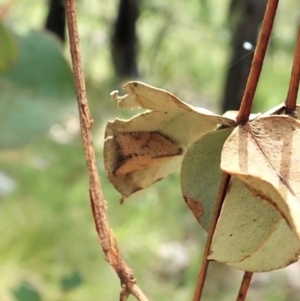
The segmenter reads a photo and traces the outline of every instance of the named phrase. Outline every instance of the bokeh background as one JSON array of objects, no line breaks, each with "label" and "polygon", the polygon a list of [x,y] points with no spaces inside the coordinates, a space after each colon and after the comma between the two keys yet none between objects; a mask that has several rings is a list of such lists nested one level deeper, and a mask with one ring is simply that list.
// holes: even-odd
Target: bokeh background
[{"label": "bokeh background", "polygon": [[[59,301],[118,300],[120,285],[118,278],[105,260],[94,228],[89,201],[87,176],[81,139],[70,62],[68,42],[44,30],[50,6],[47,0],[0,0],[0,217],[0,301]],[[206,236],[182,200],[178,173],[129,198],[122,206],[119,202],[120,196],[106,179],[102,159],[103,133],[106,122],[117,117],[129,117],[130,113],[118,110],[108,95],[112,90],[121,89],[122,83],[129,79],[136,79],[168,90],[187,102],[221,113],[225,108],[226,86],[231,71],[242,66],[251,57],[255,43],[236,34],[244,27],[254,33],[254,42],[259,26],[259,12],[253,10],[258,1],[202,0],[179,1],[164,0],[141,1],[135,23],[136,43],[135,68],[125,70],[113,64],[111,40],[115,33],[119,7],[118,0],[78,0],[77,5],[82,54],[89,101],[94,122],[93,132],[99,170],[105,197],[108,203],[108,217],[124,257],[133,270],[140,286],[152,300],[191,300]],[[298,0],[281,2],[255,100],[254,111],[264,111],[284,101],[287,91],[300,8]],[[255,274],[247,300],[291,301],[300,299],[300,265],[296,264],[282,270],[270,273]],[[213,262],[210,267],[203,300],[235,300],[243,272]],[[237,91],[231,89],[230,99],[240,99],[240,84],[233,81]],[[231,108],[237,108],[233,101]]]}]

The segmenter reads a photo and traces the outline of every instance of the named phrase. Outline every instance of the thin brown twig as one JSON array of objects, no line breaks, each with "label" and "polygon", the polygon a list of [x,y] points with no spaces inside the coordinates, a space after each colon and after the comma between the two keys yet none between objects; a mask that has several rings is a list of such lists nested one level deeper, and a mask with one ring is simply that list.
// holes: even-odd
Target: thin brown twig
[{"label": "thin brown twig", "polygon": [[201,298],[203,290],[207,272],[209,261],[207,258],[209,254],[211,246],[213,236],[223,203],[226,193],[230,179],[230,175],[223,173],[220,184],[218,194],[216,200],[213,213],[211,220],[207,238],[205,246],[203,253],[202,261],[199,273],[198,275],[196,288],[194,294],[193,301],[199,301]]},{"label": "thin brown twig", "polygon": [[285,102],[286,108],[286,114],[290,115],[293,117],[297,118],[296,105],[299,86],[300,76],[300,24],[298,27],[298,33],[295,51],[293,65],[291,75],[288,92],[287,97]]},{"label": "thin brown twig", "polygon": [[253,272],[245,272],[243,278],[239,292],[239,293],[237,297],[236,301],[244,301],[246,297],[248,289],[250,285],[251,280],[253,275]]},{"label": "thin brown twig", "polygon": [[66,14],[70,45],[70,50],[72,61],[74,81],[75,83],[78,106],[81,130],[90,186],[90,198],[94,220],[102,248],[107,260],[116,272],[120,278],[122,289],[120,296],[120,300],[126,300],[130,293],[135,296],[138,301],[149,301],[137,285],[135,278],[132,273],[130,268],[126,264],[121,255],[114,236],[112,230],[110,230],[106,214],[106,203],[104,199],[96,164],[95,153],[93,146],[92,135],[90,130],[93,123],[89,110],[87,101],[85,84],[82,66],[79,43],[79,37],[77,25],[76,14],[75,0],[65,0]]},{"label": "thin brown twig", "polygon": [[257,45],[254,54],[251,67],[246,86],[237,117],[237,125],[242,124],[248,121],[251,111],[251,109],[256,89],[259,79],[263,64],[265,55],[270,37],[272,30],[273,25],[279,0],[269,0],[266,9]]}]

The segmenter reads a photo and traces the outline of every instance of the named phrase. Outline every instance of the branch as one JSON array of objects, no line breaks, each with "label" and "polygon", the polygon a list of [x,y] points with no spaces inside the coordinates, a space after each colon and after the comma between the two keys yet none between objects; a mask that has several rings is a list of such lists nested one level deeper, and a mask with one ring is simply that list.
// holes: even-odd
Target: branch
[{"label": "branch", "polygon": [[244,93],[237,118],[237,125],[242,124],[248,121],[251,111],[252,104],[259,79],[262,68],[265,55],[270,37],[272,30],[273,25],[279,0],[269,0],[266,9],[259,37],[257,46],[255,50],[249,75]]},{"label": "branch", "polygon": [[91,131],[93,121],[90,114],[86,95],[86,91],[81,59],[79,43],[79,37],[77,25],[76,14],[75,0],[65,0],[66,14],[67,23],[69,36],[70,50],[72,61],[74,81],[75,83],[78,106],[81,130],[90,186],[90,197],[93,215],[96,227],[102,248],[107,260],[119,276],[121,282],[122,290],[120,296],[120,300],[126,300],[130,294],[134,295],[138,301],[149,301],[136,284],[136,280],[130,269],[126,264],[122,257],[113,233],[110,229],[106,214],[106,203],[103,194],[98,173]]},{"label": "branch", "polygon": [[286,108],[286,114],[290,115],[293,117],[298,118],[296,109],[297,97],[299,87],[300,75],[300,25],[298,28],[298,34],[295,51],[293,65],[291,75],[287,97],[285,102]]},{"label": "branch", "polygon": [[248,289],[250,285],[250,284],[253,274],[252,272],[245,272],[244,275],[239,292],[238,296],[236,300],[237,301],[244,301],[246,297]]},{"label": "branch", "polygon": [[216,201],[214,208],[213,214],[211,220],[207,238],[203,254],[201,267],[198,275],[196,289],[194,294],[193,301],[199,301],[201,298],[204,285],[206,277],[209,261],[207,258],[209,254],[211,246],[213,236],[223,203],[226,193],[230,179],[230,175],[223,173]]}]

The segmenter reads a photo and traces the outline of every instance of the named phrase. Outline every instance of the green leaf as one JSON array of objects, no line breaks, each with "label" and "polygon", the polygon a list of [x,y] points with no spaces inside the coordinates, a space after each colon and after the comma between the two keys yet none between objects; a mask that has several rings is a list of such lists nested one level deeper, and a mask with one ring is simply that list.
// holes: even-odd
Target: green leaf
[{"label": "green leaf", "polygon": [[272,234],[277,227],[282,218],[276,210],[268,205],[261,199],[252,194],[242,181],[233,177],[230,183],[227,192],[217,224],[213,238],[211,250],[210,259],[228,263],[233,262],[238,262],[248,257],[258,249]]},{"label": "green leaf", "polygon": [[0,72],[6,71],[15,61],[17,57],[17,49],[15,41],[13,36],[5,27],[1,21],[0,22],[0,46],[1,44],[0,51]]},{"label": "green leaf", "polygon": [[40,301],[42,300],[40,295],[33,285],[26,281],[23,281],[19,286],[17,289],[13,290],[13,294],[15,298],[16,301]]},{"label": "green leaf", "polygon": [[1,92],[0,111],[0,148],[8,148],[17,147],[29,141],[33,136],[44,132],[53,124],[59,121],[68,113],[75,111],[75,97],[72,73],[67,62],[64,58],[57,42],[52,36],[45,33],[31,31],[27,36],[14,36],[19,50],[19,55],[16,63],[4,72],[0,73],[0,88]]},{"label": "green leaf", "polygon": [[222,174],[220,167],[220,161],[221,151],[224,143],[232,131],[232,128],[228,128],[208,133],[200,138],[199,140],[189,147],[182,161],[181,174],[181,183],[182,193],[186,203],[198,221],[204,228],[207,231],[209,227],[219,187]]},{"label": "green leaf", "polygon": [[247,271],[259,272],[263,272],[275,270],[283,268],[295,262],[299,262],[300,250],[300,244],[297,238],[286,222],[282,217],[277,227],[272,234],[257,251],[247,258],[240,262],[234,263],[229,263],[230,266]]},{"label": "green leaf", "polygon": [[256,272],[264,272],[279,269],[297,261],[300,254],[300,243],[277,210],[264,200],[254,195],[246,186],[243,182],[236,178],[233,178],[230,183],[217,224],[213,238],[210,254],[208,259],[229,264],[239,269]]},{"label": "green leaf", "polygon": [[62,290],[66,292],[74,289],[79,286],[83,283],[83,280],[81,274],[77,271],[75,271],[69,275],[67,275],[61,279],[60,283],[61,285]]},{"label": "green leaf", "polygon": [[[262,272],[280,268],[298,260],[300,245],[294,234],[286,225],[282,224],[283,219],[277,211],[263,200],[251,192],[242,181],[233,178],[230,183],[216,227],[208,259],[228,264],[242,270]],[[189,147],[182,161],[181,176],[181,184],[183,196],[193,214],[207,232],[209,228],[222,173],[220,166],[221,153],[224,143],[232,132],[231,127],[206,134],[195,143]],[[285,245],[284,251],[280,246]],[[281,243],[275,247],[277,241]]]}]

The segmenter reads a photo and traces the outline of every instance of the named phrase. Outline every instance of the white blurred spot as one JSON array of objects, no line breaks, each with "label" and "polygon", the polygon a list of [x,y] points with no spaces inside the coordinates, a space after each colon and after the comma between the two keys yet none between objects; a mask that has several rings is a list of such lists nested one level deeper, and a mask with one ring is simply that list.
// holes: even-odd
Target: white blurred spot
[{"label": "white blurred spot", "polygon": [[16,186],[16,181],[10,177],[6,174],[0,171],[0,196],[5,196],[11,193],[15,190]]},{"label": "white blurred spot", "polygon": [[179,272],[188,266],[190,262],[190,255],[187,247],[180,243],[175,241],[171,242],[166,242],[160,245],[157,251],[159,256],[166,262],[166,267],[164,268],[168,270],[167,272],[173,274]]},{"label": "white blurred spot", "polygon": [[298,262],[289,266],[285,268],[289,282],[289,284],[293,286],[293,287],[297,287],[299,286],[300,270],[300,263]]},{"label": "white blurred spot", "polygon": [[67,131],[71,134],[76,134],[78,133],[80,129],[80,125],[78,117],[68,116],[70,117],[67,117],[64,123]]},{"label": "white blurred spot", "polygon": [[251,43],[246,41],[246,42],[243,43],[243,48],[247,50],[253,50],[254,46],[253,48],[253,44],[251,44]]},{"label": "white blurred spot", "polygon": [[55,141],[59,143],[64,144],[70,143],[75,136],[79,131],[80,130],[80,126],[78,118],[71,116],[69,116],[65,118],[65,119],[62,123],[56,124],[51,127],[49,131],[51,138]]},{"label": "white blurred spot", "polygon": [[45,171],[50,165],[51,164],[49,160],[45,159],[46,158],[35,156],[37,157],[33,157],[30,161],[31,165],[38,170],[43,171]]}]

